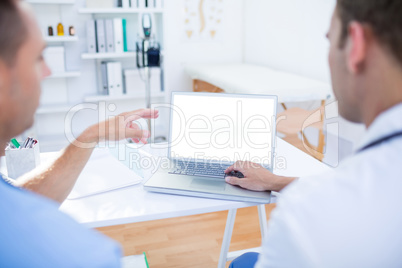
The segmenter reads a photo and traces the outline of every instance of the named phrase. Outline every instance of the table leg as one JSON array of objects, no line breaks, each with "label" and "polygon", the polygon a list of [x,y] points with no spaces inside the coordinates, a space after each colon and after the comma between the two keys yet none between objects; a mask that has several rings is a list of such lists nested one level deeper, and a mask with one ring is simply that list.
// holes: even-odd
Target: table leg
[{"label": "table leg", "polygon": [[267,232],[268,226],[266,213],[265,206],[263,203],[262,205],[258,205],[258,209],[259,219],[261,234],[263,240]]},{"label": "table leg", "polygon": [[228,212],[227,220],[223,239],[222,243],[220,256],[218,266],[218,268],[225,268],[226,263],[230,245],[235,219],[237,211],[237,209],[230,209]]}]

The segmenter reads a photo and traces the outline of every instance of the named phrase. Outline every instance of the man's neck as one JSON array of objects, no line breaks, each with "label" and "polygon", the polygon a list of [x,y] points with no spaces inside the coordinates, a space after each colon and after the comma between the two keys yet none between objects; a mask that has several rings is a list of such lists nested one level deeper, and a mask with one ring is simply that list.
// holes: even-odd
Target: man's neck
[{"label": "man's neck", "polygon": [[373,75],[373,79],[367,83],[365,90],[369,96],[364,100],[363,110],[363,122],[367,128],[371,125],[380,114],[400,103],[402,103],[402,67],[396,67],[385,66],[382,70],[386,70],[386,72],[378,73]]}]

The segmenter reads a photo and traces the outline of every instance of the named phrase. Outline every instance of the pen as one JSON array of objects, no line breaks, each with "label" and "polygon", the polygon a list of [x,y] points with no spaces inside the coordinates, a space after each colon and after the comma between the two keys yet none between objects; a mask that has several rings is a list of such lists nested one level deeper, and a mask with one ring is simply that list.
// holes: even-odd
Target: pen
[{"label": "pen", "polygon": [[11,143],[17,148],[21,147],[20,146],[20,145],[16,139],[11,139]]},{"label": "pen", "polygon": [[147,268],[149,268],[148,260],[147,259],[146,254],[144,251],[143,254],[144,255],[145,261]]},{"label": "pen", "polygon": [[32,148],[39,142],[37,140],[33,140],[33,142],[31,148]]}]

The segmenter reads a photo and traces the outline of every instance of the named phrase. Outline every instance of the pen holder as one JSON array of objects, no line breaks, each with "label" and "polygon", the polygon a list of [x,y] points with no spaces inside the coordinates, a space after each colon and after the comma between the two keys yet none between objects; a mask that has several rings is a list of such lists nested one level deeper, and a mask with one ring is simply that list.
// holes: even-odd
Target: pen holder
[{"label": "pen holder", "polygon": [[25,174],[29,172],[35,168],[40,164],[40,153],[39,142],[33,148],[11,149],[6,149],[5,153],[6,159],[6,164],[8,173],[8,177],[13,178],[11,179],[16,179]]}]

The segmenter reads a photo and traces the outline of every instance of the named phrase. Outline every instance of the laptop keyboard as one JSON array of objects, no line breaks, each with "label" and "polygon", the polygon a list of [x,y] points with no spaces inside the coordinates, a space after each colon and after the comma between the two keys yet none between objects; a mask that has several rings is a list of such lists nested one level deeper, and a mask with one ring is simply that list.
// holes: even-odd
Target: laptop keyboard
[{"label": "laptop keyboard", "polygon": [[225,172],[224,172],[228,166],[224,166],[220,164],[215,163],[193,162],[177,161],[177,165],[172,172],[168,172],[171,174],[183,175],[196,176],[209,177],[220,178],[224,178],[225,176]]}]

